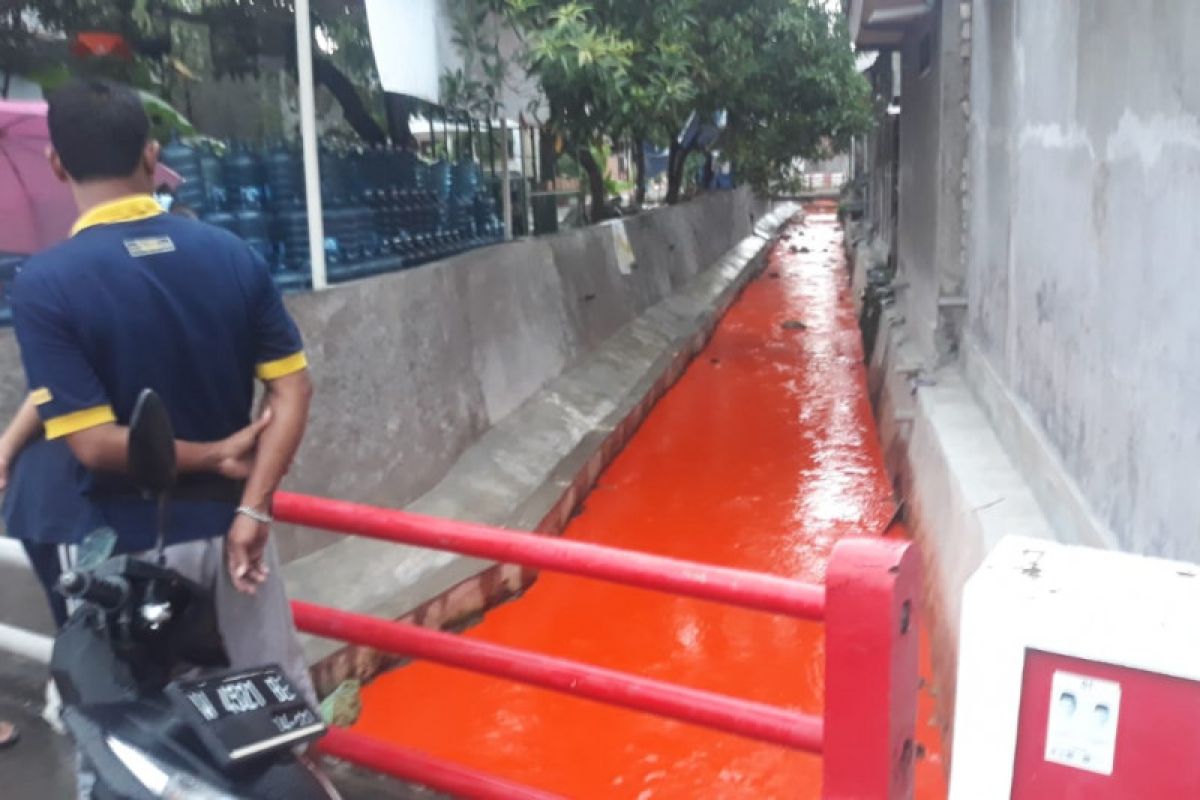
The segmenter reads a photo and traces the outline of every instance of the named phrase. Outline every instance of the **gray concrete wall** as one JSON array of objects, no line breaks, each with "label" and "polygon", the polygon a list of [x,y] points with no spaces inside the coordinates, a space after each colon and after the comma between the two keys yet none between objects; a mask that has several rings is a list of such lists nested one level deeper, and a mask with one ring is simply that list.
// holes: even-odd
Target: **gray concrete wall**
[{"label": "gray concrete wall", "polygon": [[[961,106],[966,98],[967,75],[961,55],[960,4],[952,0],[939,3],[921,28],[909,36],[902,50],[899,181],[899,209],[897,255],[897,293],[910,333],[923,359],[931,364],[944,361],[954,350],[954,313],[946,311],[963,292],[962,222],[961,207],[963,166],[966,153],[967,131]],[[922,39],[926,32],[931,36],[932,55],[927,66],[921,64]]]},{"label": "gray concrete wall", "polygon": [[[1191,489],[1200,445],[1200,419],[1190,409],[1200,392],[1200,317],[1192,306],[1195,255],[1200,249],[1200,181],[1200,87],[1191,78],[1200,66],[1195,40],[1200,31],[1200,5],[1188,0],[1158,0],[1133,7],[1117,0],[1089,0],[976,2],[973,66],[969,338],[982,363],[970,373],[995,376],[992,389],[975,380],[991,407],[1009,402],[1048,444],[1049,456],[1033,455],[1021,425],[997,425],[1010,451],[1030,465],[1061,466],[1120,547],[1138,552],[1200,561],[1200,495]],[[1069,513],[1058,481],[1035,479],[1033,487],[1053,517],[1077,528],[1089,524],[1077,513]]]},{"label": "gray concrete wall", "polygon": [[[661,209],[629,219],[625,224],[636,262],[626,275],[619,269],[611,230],[602,226],[477,250],[433,265],[334,287],[322,293],[294,295],[287,302],[304,334],[317,388],[310,429],[285,487],[293,490],[395,507],[407,505],[436,487],[470,446],[545,386],[644,312],[678,290],[754,230],[766,207],[745,191],[713,193],[682,206]],[[46,622],[32,584],[0,568],[0,619],[31,623]],[[0,417],[14,411],[26,389],[13,335],[0,330]],[[288,562],[318,550],[341,538],[311,531],[289,530],[277,539]]]},{"label": "gray concrete wall", "polygon": [[[437,264],[288,299],[308,344],[317,388],[312,425],[287,486],[293,490],[391,506],[404,506],[434,487],[471,443],[619,328],[677,288],[751,232],[763,208],[749,193],[714,193],[687,205],[646,213],[624,222],[636,261],[628,276],[619,271],[611,230],[602,226],[473,251]],[[289,539],[286,557],[300,556],[331,540],[326,536],[304,531]]]}]

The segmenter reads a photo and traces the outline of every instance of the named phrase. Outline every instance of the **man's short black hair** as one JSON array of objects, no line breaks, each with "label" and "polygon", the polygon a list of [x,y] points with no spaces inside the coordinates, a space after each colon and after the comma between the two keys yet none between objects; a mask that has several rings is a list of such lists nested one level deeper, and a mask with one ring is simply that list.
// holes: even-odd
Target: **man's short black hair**
[{"label": "man's short black hair", "polygon": [[52,143],[67,173],[77,182],[99,179],[127,178],[135,171],[149,137],[149,122],[139,96],[130,88],[105,80],[87,79],[72,81],[52,93],[49,99],[48,124]]}]

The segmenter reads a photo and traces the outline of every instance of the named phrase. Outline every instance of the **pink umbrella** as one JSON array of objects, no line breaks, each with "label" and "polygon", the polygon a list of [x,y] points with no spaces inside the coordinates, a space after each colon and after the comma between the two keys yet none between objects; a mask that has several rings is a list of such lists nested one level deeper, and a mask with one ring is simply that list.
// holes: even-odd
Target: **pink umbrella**
[{"label": "pink umbrella", "polygon": [[[23,254],[36,252],[65,238],[78,215],[72,195],[67,186],[54,176],[46,160],[49,137],[47,122],[47,104],[42,101],[14,101],[0,100],[0,252]],[[160,164],[156,176],[156,184],[166,183],[174,187],[180,182],[179,176]]]}]

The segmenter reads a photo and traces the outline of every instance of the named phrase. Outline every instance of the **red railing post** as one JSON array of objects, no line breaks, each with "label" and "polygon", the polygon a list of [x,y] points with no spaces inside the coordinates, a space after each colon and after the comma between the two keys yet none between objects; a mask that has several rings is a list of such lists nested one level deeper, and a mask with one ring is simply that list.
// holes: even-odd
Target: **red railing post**
[{"label": "red railing post", "polygon": [[903,539],[849,538],[836,543],[826,576],[826,692],[823,763],[823,800],[910,800],[914,790],[915,729],[919,675],[917,617],[921,571],[916,545]]}]

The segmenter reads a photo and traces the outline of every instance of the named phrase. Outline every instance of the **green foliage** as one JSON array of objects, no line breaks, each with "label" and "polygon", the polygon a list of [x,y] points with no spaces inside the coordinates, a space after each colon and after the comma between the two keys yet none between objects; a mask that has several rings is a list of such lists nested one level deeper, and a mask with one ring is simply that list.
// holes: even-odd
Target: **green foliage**
[{"label": "green foliage", "polygon": [[161,98],[145,91],[139,91],[143,106],[151,123],[151,136],[161,142],[165,142],[176,136],[188,138],[196,137],[199,133],[189,120],[178,110]]},{"label": "green foliage", "polygon": [[447,72],[441,79],[441,97],[446,106],[490,119],[498,119],[504,110],[502,94],[505,83],[510,79],[520,58],[520,52],[506,53],[501,46],[501,38],[504,30],[511,30],[508,24],[503,0],[450,0],[448,7],[453,31],[452,40],[464,59],[462,66],[453,72]]},{"label": "green foliage", "polygon": [[[443,77],[444,98],[449,106],[493,119],[519,110],[502,108],[505,85],[515,76],[528,75],[539,84],[545,101],[528,111],[550,134],[562,137],[570,154],[608,144],[649,140],[661,146],[675,138],[690,113],[727,112],[728,126],[717,145],[742,181],[763,188],[787,185],[796,159],[817,157],[842,150],[852,135],[870,126],[869,87],[857,71],[844,20],[815,0],[449,0],[455,42],[464,57],[463,68]],[[191,80],[255,73],[263,56],[286,56],[294,39],[289,0],[11,0],[0,7],[0,64],[20,74],[61,80],[63,63],[125,81],[163,98],[179,98],[177,86]],[[381,95],[360,0],[316,0],[314,19],[327,45],[325,56],[347,79],[339,103],[368,109],[378,124]],[[112,59],[70,60],[62,39],[47,47],[47,31],[63,38],[94,29],[120,33],[132,44],[136,57],[128,62]],[[35,35],[24,20],[36,17],[40,31]]]},{"label": "green foliage", "polygon": [[678,134],[689,113],[696,109],[706,117],[718,111],[727,111],[728,125],[718,146],[734,163],[738,178],[763,190],[787,180],[795,160],[836,152],[870,124],[869,87],[858,73],[844,20],[814,0],[506,0],[506,21],[522,30],[528,51],[522,66],[539,81],[547,106],[542,122],[578,149],[606,141],[650,140],[662,145]]},{"label": "green foliage", "polygon": [[686,157],[683,172],[683,186],[685,195],[695,192],[699,185],[697,179],[702,173],[705,166],[706,160],[705,156],[701,153],[697,152],[692,152]]},{"label": "green foliage", "polygon": [[652,4],[636,0],[558,0],[508,0],[509,19],[525,33],[529,48],[525,68],[537,79],[547,102],[542,122],[579,148],[606,140],[615,141],[647,137],[663,139],[686,113],[695,97],[693,76],[700,68],[687,41],[696,24],[687,9],[693,0],[661,0]]},{"label": "green foliage", "polygon": [[[94,75],[118,80],[162,98],[184,104],[188,101],[187,84],[212,79],[258,77],[261,67],[295,69],[295,20],[291,0],[9,0],[0,6],[0,67],[33,79],[48,87],[61,82],[65,75]],[[317,79],[342,105],[348,124],[366,140],[382,138],[383,100],[361,0],[314,0],[312,20],[318,35],[315,62]],[[95,31],[119,34],[128,43],[133,57],[76,57],[67,47],[78,33]],[[277,105],[266,103],[258,112],[259,118],[279,114]],[[165,126],[178,129],[191,127],[174,118],[163,121]]]},{"label": "green foliage", "polygon": [[739,179],[763,190],[790,181],[796,159],[829,156],[844,149],[853,135],[867,129],[871,123],[869,84],[857,71],[844,17],[831,15],[822,4],[797,0],[700,0],[700,12],[710,21],[701,32],[697,46],[711,68],[699,100],[703,110],[727,109],[728,129],[720,144],[723,154],[733,162]]}]

